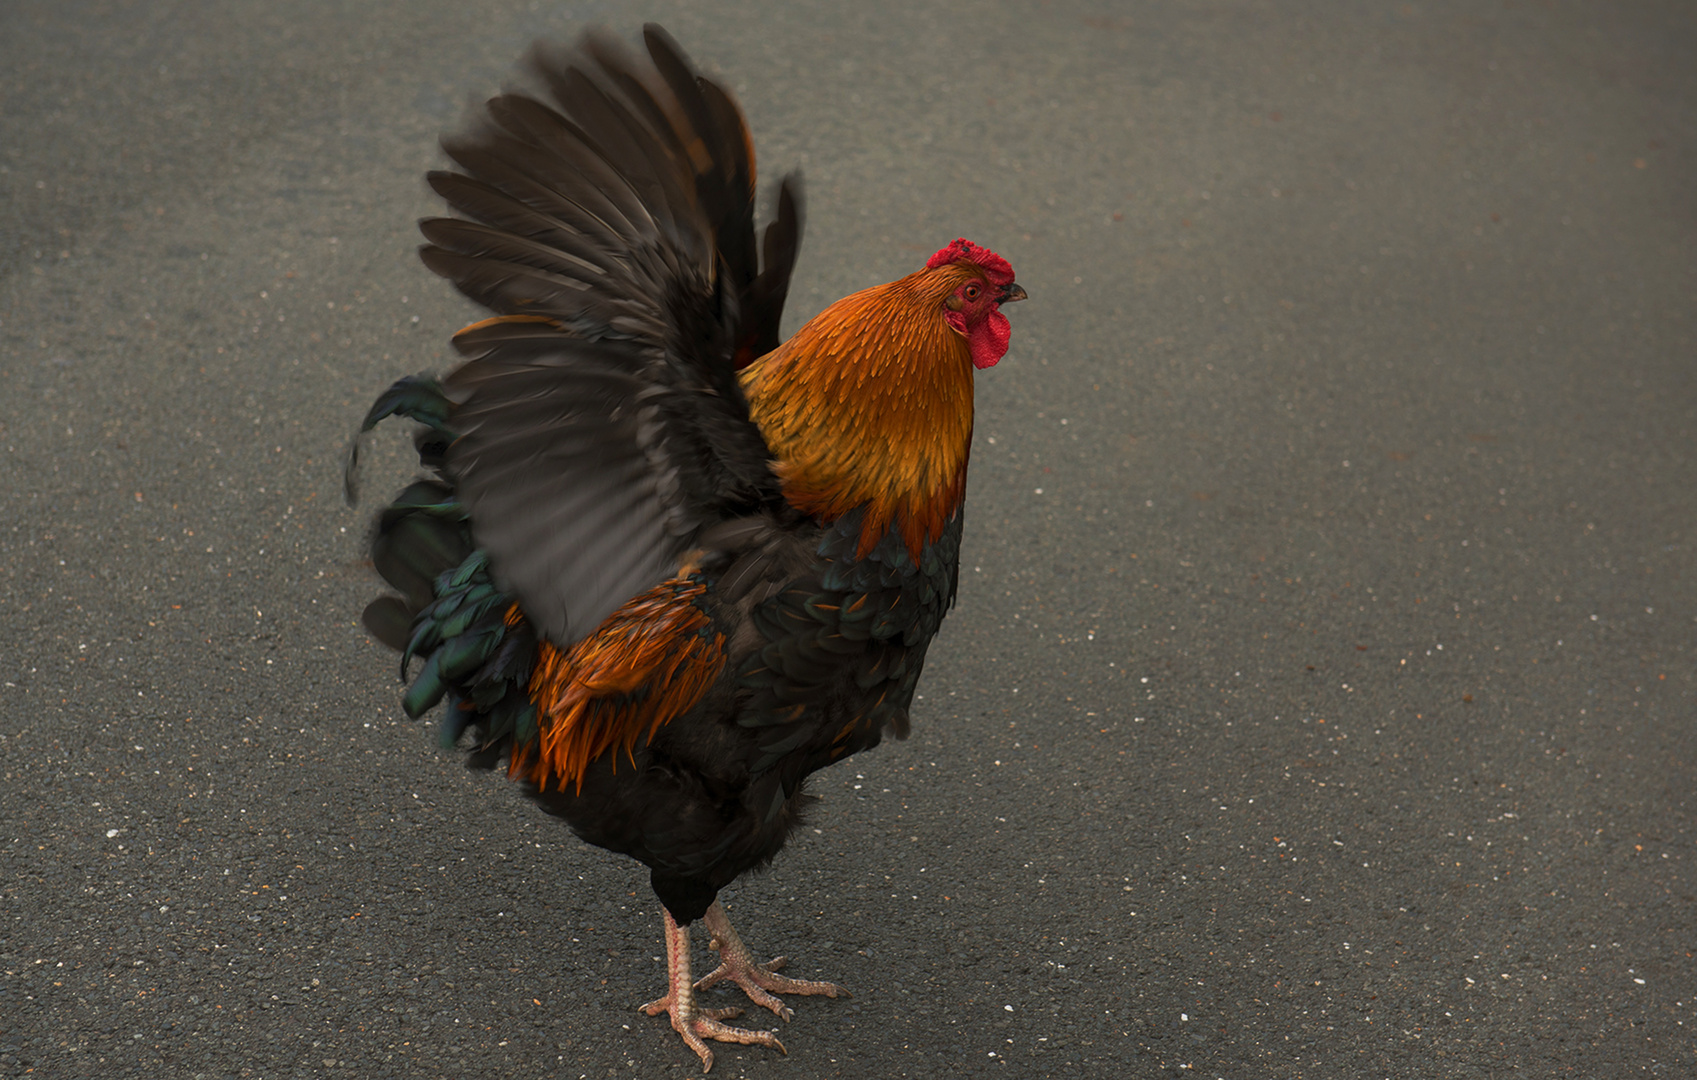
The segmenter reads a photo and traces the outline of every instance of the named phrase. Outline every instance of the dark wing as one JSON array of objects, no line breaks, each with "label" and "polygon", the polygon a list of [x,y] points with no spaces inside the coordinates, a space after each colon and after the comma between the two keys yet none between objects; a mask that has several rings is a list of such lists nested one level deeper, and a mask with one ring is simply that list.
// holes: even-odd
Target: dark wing
[{"label": "dark wing", "polygon": [[453,405],[445,466],[500,589],[515,596],[534,625],[550,640],[566,646],[592,632],[617,606],[672,576],[704,527],[782,501],[766,443],[750,420],[735,366],[777,345],[778,325],[800,234],[799,180],[786,177],[778,194],[778,219],[765,231],[766,266],[760,269],[754,230],[755,177],[750,135],[727,92],[699,75],[668,34],[652,24],[644,29],[647,57],[634,56],[615,40],[591,33],[574,50],[535,50],[528,65],[547,89],[547,101],[514,91],[491,100],[476,131],[443,141],[460,172],[434,172],[428,179],[459,217],[424,220],[424,263],[497,315],[458,334],[454,343],[470,359],[442,384]]}]

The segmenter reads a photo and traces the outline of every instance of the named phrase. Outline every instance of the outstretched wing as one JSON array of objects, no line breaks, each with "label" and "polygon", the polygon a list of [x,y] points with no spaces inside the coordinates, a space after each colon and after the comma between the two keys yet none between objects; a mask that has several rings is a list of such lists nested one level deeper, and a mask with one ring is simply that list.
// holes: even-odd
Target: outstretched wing
[{"label": "outstretched wing", "polygon": [[754,231],[755,176],[750,135],[727,92],[701,76],[663,29],[649,25],[642,58],[605,35],[588,34],[575,50],[535,50],[528,65],[547,90],[545,99],[514,91],[492,99],[475,131],[443,141],[459,172],[433,172],[428,180],[458,216],[422,221],[424,263],[496,315],[457,334],[455,344],[470,359],[442,382],[452,406],[444,464],[500,590],[516,597],[536,629],[562,647],[584,638],[621,604],[673,576],[701,530],[718,521],[782,502],[767,445],[748,415],[735,368],[774,346],[801,229],[798,179],[789,176],[779,188],[777,218],[765,231],[762,269]]}]

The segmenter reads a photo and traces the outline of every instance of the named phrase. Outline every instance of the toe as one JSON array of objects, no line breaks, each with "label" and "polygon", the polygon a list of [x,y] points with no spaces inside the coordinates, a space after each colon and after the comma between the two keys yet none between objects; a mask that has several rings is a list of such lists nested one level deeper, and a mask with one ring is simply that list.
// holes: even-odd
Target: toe
[{"label": "toe", "polygon": [[695,1020],[691,1025],[697,1035],[718,1041],[735,1043],[745,1045],[757,1045],[777,1050],[787,1055],[787,1050],[773,1032],[732,1027],[704,1017]]},{"label": "toe", "polygon": [[710,1072],[714,1063],[714,1055],[703,1040],[691,1031],[684,1027],[674,1025],[679,1034],[690,1048],[696,1052],[702,1063],[702,1070],[704,1074]]}]

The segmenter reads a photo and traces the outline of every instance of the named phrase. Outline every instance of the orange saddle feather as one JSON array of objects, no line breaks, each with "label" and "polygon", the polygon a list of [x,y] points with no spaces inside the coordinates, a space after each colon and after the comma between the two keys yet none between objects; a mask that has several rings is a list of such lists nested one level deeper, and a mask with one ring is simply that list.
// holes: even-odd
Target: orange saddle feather
[{"label": "orange saddle feather", "polygon": [[[529,778],[543,789],[574,784],[580,792],[586,767],[610,749],[630,758],[638,741],[692,709],[721,674],[726,661],[725,636],[711,630],[711,618],[697,603],[707,589],[701,578],[691,575],[672,578],[623,604],[593,633],[565,650],[543,641],[529,684],[530,697],[536,706],[540,737],[514,751],[508,775]],[[520,618],[515,607],[509,618]]]}]

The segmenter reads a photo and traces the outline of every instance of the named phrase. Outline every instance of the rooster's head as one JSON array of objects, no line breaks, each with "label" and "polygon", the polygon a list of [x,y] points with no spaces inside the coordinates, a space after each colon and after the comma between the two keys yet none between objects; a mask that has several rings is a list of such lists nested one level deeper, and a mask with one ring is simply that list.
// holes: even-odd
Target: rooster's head
[{"label": "rooster's head", "polygon": [[1024,299],[1027,294],[1015,281],[1011,264],[998,255],[963,238],[956,240],[932,256],[925,266],[939,291],[947,290],[941,301],[946,324],[967,341],[974,366],[981,369],[993,366],[1006,354],[1011,336],[1010,323],[1000,311],[1001,304]]}]

